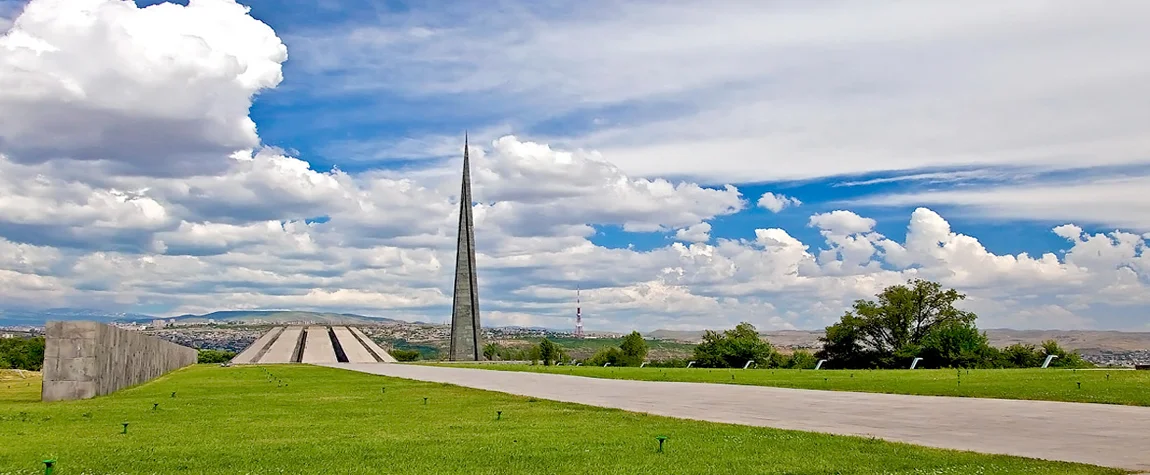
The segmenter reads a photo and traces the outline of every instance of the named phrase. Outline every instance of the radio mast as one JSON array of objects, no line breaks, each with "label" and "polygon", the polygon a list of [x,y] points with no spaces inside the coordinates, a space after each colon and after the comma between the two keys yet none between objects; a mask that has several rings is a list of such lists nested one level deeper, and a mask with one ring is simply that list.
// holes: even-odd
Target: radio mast
[{"label": "radio mast", "polygon": [[581,290],[577,285],[577,302],[576,317],[576,321],[575,338],[584,338],[583,325],[581,317]]}]

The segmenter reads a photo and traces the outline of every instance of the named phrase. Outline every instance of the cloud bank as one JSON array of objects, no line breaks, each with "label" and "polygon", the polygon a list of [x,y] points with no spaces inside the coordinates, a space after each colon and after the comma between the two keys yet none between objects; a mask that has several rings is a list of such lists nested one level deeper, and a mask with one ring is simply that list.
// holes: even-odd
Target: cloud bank
[{"label": "cloud bank", "polygon": [[[347,311],[414,320],[442,321],[449,313],[460,158],[414,172],[319,170],[305,159],[263,143],[248,112],[259,92],[278,87],[288,50],[274,31],[231,0],[193,0],[186,6],[165,4],[143,8],[115,0],[34,0],[0,39],[0,109],[17,113],[0,115],[0,297],[8,306],[131,309],[171,314],[229,309],[284,308]],[[969,307],[982,315],[983,326],[1062,328],[1141,328],[1148,302],[1146,236],[1124,231],[1090,235],[1070,221],[1050,231],[1065,240],[1065,253],[999,255],[988,251],[975,237],[956,232],[940,213],[921,206],[906,217],[906,237],[897,241],[875,231],[877,220],[847,209],[811,214],[807,224],[822,241],[803,242],[765,217],[737,238],[714,238],[714,223],[757,206],[776,212],[801,203],[785,195],[744,196],[739,187],[668,178],[631,162],[627,150],[553,146],[506,133],[472,147],[481,300],[486,323],[572,326],[574,289],[582,286],[586,324],[592,329],[717,328],[748,320],[764,328],[815,328],[835,320],[852,301],[913,277],[933,278],[970,294]],[[667,235],[671,242],[648,249],[620,249],[595,244],[596,228]],[[644,93],[622,82],[587,91],[575,80],[570,94],[609,100]],[[925,196],[896,198],[913,204],[940,202]],[[450,77],[426,87],[460,88]]]}]

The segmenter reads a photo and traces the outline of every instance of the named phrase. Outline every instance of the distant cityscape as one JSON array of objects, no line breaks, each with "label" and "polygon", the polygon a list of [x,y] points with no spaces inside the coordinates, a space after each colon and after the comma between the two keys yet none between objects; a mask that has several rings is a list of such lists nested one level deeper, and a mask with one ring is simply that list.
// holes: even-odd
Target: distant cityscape
[{"label": "distant cityscape", "polygon": [[[305,319],[290,321],[249,318],[242,321],[226,321],[210,319],[186,320],[171,318],[146,321],[110,322],[114,327],[143,332],[183,345],[203,349],[212,349],[239,352],[249,345],[272,325],[298,325],[323,324]],[[450,328],[445,324],[415,323],[389,320],[384,323],[356,324],[364,333],[385,348],[408,347],[443,348],[448,340]],[[1125,367],[1150,364],[1150,349],[1098,349],[1088,348],[1077,350],[1085,360],[1100,366]],[[554,339],[577,338],[576,332],[511,326],[507,327],[486,327],[482,329],[484,341],[505,342],[546,337]],[[767,332],[767,337],[780,351],[789,352],[800,349],[814,351],[819,347],[808,339],[793,340]],[[43,335],[43,327],[28,325],[0,326],[0,338],[12,338]],[[596,332],[586,331],[583,338],[592,340],[602,338],[621,338],[624,334],[615,332]],[[697,338],[684,337],[677,338],[652,338],[658,340],[697,344]],[[795,332],[778,332],[784,334]]]}]

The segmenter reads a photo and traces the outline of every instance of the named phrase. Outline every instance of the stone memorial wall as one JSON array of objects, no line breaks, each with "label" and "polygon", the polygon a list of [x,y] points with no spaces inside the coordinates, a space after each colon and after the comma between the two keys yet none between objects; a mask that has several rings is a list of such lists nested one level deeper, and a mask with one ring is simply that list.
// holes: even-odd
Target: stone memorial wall
[{"label": "stone memorial wall", "polygon": [[42,401],[85,399],[111,393],[122,388],[146,382],[174,370],[197,363],[197,353],[195,349],[173,343],[135,331],[125,330],[101,323],[88,321],[47,322],[43,376]]}]

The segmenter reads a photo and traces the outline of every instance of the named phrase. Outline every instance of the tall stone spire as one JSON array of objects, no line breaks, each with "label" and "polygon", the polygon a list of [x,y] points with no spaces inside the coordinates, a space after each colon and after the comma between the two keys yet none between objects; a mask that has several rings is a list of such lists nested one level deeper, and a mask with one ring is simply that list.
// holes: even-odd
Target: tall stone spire
[{"label": "tall stone spire", "polygon": [[475,255],[474,225],[472,211],[472,197],[470,179],[470,170],[467,135],[465,134],[462,187],[460,201],[456,266],[454,288],[449,359],[455,361],[475,361],[480,359],[480,320]]}]

